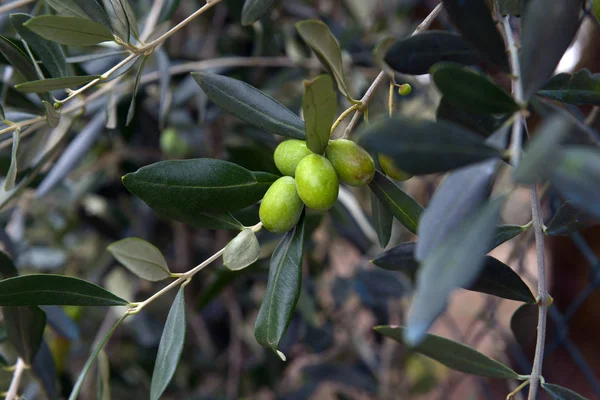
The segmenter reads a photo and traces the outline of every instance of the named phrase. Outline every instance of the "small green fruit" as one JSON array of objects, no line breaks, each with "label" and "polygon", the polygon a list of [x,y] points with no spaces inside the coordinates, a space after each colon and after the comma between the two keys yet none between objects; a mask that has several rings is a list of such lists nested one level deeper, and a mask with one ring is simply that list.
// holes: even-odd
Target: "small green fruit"
[{"label": "small green fruit", "polygon": [[290,230],[298,223],[304,206],[296,190],[296,184],[294,178],[286,176],[275,181],[267,191],[264,196],[259,209],[259,213],[260,219],[264,227],[269,231],[275,233],[284,233]]},{"label": "small green fruit", "polygon": [[313,153],[307,147],[306,141],[293,139],[284,141],[278,145],[274,153],[274,161],[280,172],[284,175],[294,177],[296,168],[299,162],[305,157]]},{"label": "small green fruit", "polygon": [[339,190],[339,184],[336,172],[332,164],[325,157],[315,154],[311,154],[301,160],[296,169],[296,187],[299,196],[306,205],[312,209],[324,211],[332,207],[337,199]]},{"label": "small green fruit", "polygon": [[404,181],[410,179],[413,175],[398,168],[392,158],[388,156],[383,154],[379,154],[378,159],[382,169],[385,174],[395,180],[400,181]]},{"label": "small green fruit", "polygon": [[332,164],[338,175],[341,182],[351,186],[362,186],[367,184],[373,179],[375,172],[375,165],[373,160],[369,154],[361,147],[351,140],[343,139],[338,139],[330,142],[326,150],[325,156]]}]

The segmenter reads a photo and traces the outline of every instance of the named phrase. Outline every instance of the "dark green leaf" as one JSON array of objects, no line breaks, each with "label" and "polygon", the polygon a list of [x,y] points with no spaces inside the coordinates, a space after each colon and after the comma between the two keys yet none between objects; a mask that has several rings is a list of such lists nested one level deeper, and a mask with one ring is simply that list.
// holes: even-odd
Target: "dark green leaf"
[{"label": "dark green leaf", "polygon": [[537,334],[536,336],[538,317],[538,306],[534,304],[523,304],[512,315],[510,323],[511,330],[516,341],[524,351],[535,347]]},{"label": "dark green leaf", "polygon": [[135,39],[140,40],[138,28],[137,23],[137,19],[133,10],[130,5],[129,0],[119,0],[119,1],[124,12],[127,20],[129,32]]},{"label": "dark green leaf", "polygon": [[500,13],[504,16],[509,15],[519,17],[521,14],[521,0],[499,0],[500,9]]},{"label": "dark green leaf", "polygon": [[[421,343],[411,349],[412,350],[431,358],[454,370],[478,376],[509,379],[518,379],[519,375],[508,367],[501,363],[488,357],[472,348],[451,340],[434,335],[426,334]],[[399,326],[379,326],[374,329],[383,335],[402,343],[406,335],[406,328]]]},{"label": "dark green leaf", "polygon": [[596,218],[600,218],[600,180],[600,150],[596,148],[576,146],[568,146],[561,153],[560,161],[558,163],[552,174],[552,184],[566,199],[571,201],[576,206],[580,208]]},{"label": "dark green leaf", "polygon": [[6,119],[6,117],[4,109],[2,105],[0,103],[0,119],[3,123]]},{"label": "dark green leaf", "polygon": [[8,334],[9,340],[15,347],[19,355],[28,365],[32,363],[41,345],[46,324],[46,315],[39,307],[33,306],[27,307],[3,307],[2,310]]},{"label": "dark green leaf", "polygon": [[75,17],[44,15],[30,19],[24,26],[41,36],[55,42],[66,45],[79,46],[88,46],[107,41],[113,41],[113,34],[104,26],[88,19]]},{"label": "dark green leaf", "polygon": [[101,77],[98,75],[91,75],[89,76],[76,76],[61,78],[55,78],[30,81],[16,85],[15,88],[26,93],[42,93],[50,91],[67,89],[68,88],[72,88],[83,85]]},{"label": "dark green leaf", "polygon": [[468,65],[479,63],[483,59],[481,53],[459,35],[454,33],[439,31],[430,31],[404,38],[398,41],[388,50],[384,60],[393,69],[400,73],[415,75],[428,74],[431,67],[435,64],[442,61],[451,62]]},{"label": "dark green leaf", "polygon": [[474,113],[467,111],[463,108],[456,105],[450,102],[443,96],[436,111],[436,118],[438,121],[443,120],[462,126],[479,134],[484,137],[487,137],[500,128],[507,118],[507,115],[501,117],[501,118],[485,113]]},{"label": "dark green leaf", "polygon": [[423,207],[413,198],[405,192],[382,173],[376,170],[375,176],[369,185],[372,192],[394,216],[399,221],[412,233],[416,233],[420,216],[423,211]]},{"label": "dark green leaf", "polygon": [[[486,256],[480,273],[473,283],[462,287],[465,289],[488,294],[507,299],[532,303],[535,303],[535,299],[527,285],[523,281],[509,266],[490,256]],[[379,267],[387,270],[403,272],[413,283],[420,263],[414,257],[416,242],[409,242],[398,245],[376,257],[372,262]]]},{"label": "dark green leaf", "polygon": [[4,251],[0,250],[0,278],[3,279],[14,277],[18,275],[18,272],[9,254]]},{"label": "dark green leaf", "polygon": [[459,126],[443,121],[437,122],[399,117],[374,122],[364,130],[359,140],[360,145],[373,152],[386,154],[392,157],[398,168],[412,174],[426,174],[446,171],[493,158],[498,158],[501,154],[499,150],[486,144],[481,137]]},{"label": "dark green leaf", "polygon": [[501,208],[504,203],[504,198],[500,197],[488,203],[475,212],[450,234],[446,238],[423,262],[417,273],[415,292],[407,320],[407,330],[406,341],[412,344],[417,344],[423,339],[426,332],[437,317],[446,307],[448,297],[454,289],[471,285],[476,279],[481,270],[487,250],[490,246]]},{"label": "dark green leaf", "polygon": [[567,236],[573,233],[598,224],[599,222],[593,219],[586,213],[573,206],[571,202],[567,201],[561,205],[545,229],[545,233],[552,236]]},{"label": "dark green leaf", "polygon": [[223,265],[234,272],[245,268],[253,264],[258,259],[260,251],[260,246],[253,229],[246,228],[226,245],[223,255]]},{"label": "dark green leaf", "polygon": [[158,162],[144,167],[133,173],[128,174],[123,177],[123,182],[129,191],[143,200],[149,205],[160,213],[167,213],[172,212],[180,217],[187,215],[192,216],[213,213],[225,213],[241,209],[249,206],[260,200],[273,181],[260,181],[253,173],[235,164],[226,161],[211,159],[189,159]]},{"label": "dark green leaf", "polygon": [[296,28],[299,34],[309,47],[311,47],[327,70],[334,76],[339,91],[350,101],[354,101],[349,92],[344,72],[341,50],[337,41],[326,24],[321,21],[315,20],[306,20],[296,23]]},{"label": "dark green leaf", "polygon": [[546,84],[537,92],[542,96],[565,103],[580,105],[581,104],[589,104],[600,105],[600,74],[593,74],[587,69],[583,69],[573,74],[563,73],[556,75],[546,82]]},{"label": "dark green leaf", "polygon": [[553,400],[587,400],[586,398],[571,390],[558,385],[546,383],[542,383],[541,385],[545,392],[548,393]]},{"label": "dark green leaf", "polygon": [[483,0],[442,0],[445,9],[453,23],[467,40],[469,41],[492,62],[506,71],[510,70],[504,41],[498,30],[489,10],[486,4]]},{"label": "dark green leaf", "polygon": [[528,226],[512,225],[501,225],[498,226],[493,238],[492,242],[489,248],[488,247],[488,252],[492,250],[511,239],[517,236],[523,232],[528,229]]},{"label": "dark green leaf", "polygon": [[130,22],[123,4],[121,0],[102,0],[106,11],[109,17],[114,32],[118,36],[125,42],[129,43],[130,39],[131,29]]},{"label": "dark green leaf", "polygon": [[[73,0],[46,0],[46,3],[56,11],[58,15],[66,16],[70,16],[82,18],[88,18],[88,16],[77,3]],[[90,1],[90,3],[94,3],[94,1]]]},{"label": "dark green leaf", "polygon": [[579,1],[567,0],[555,0],[550,3],[546,0],[530,0],[527,5],[524,16],[521,37],[521,75],[525,100],[538,90],[554,72],[556,67],[578,31],[580,24],[579,14],[581,6]]},{"label": "dark green leaf", "polygon": [[374,63],[379,69],[383,70],[391,76],[393,76],[394,72],[386,62],[385,59],[386,56],[391,47],[396,43],[396,39],[391,35],[389,36],[385,36],[380,40],[378,42],[373,50]]},{"label": "dark green leaf", "polygon": [[371,192],[372,219],[374,228],[377,234],[380,247],[385,248],[390,241],[393,224],[393,215],[386,205],[378,199],[374,192]]},{"label": "dark green leaf", "polygon": [[128,305],[129,302],[92,283],[76,278],[66,276],[46,274],[33,274],[11,278],[0,281],[0,306],[22,306],[55,305],[103,306],[119,306]]},{"label": "dark green leaf", "polygon": [[35,358],[31,367],[33,373],[40,382],[46,396],[50,400],[59,400],[56,368],[53,356],[45,340],[43,340],[39,350]]},{"label": "dark green leaf", "polygon": [[126,124],[127,127],[131,122],[135,114],[136,104],[136,98],[139,88],[141,78],[145,64],[149,56],[144,56],[140,64],[134,83],[131,101],[127,115]]},{"label": "dark green leaf", "polygon": [[520,108],[505,90],[499,87],[492,81],[488,77],[453,64],[442,64],[432,67],[431,72],[432,78],[436,86],[443,95],[446,100],[471,112],[497,114],[514,112]]},{"label": "dark green leaf", "polygon": [[553,168],[555,167],[559,151],[559,145],[569,134],[573,128],[572,124],[558,113],[545,120],[537,129],[532,141],[528,145],[517,168],[513,172],[513,177],[516,182],[530,185],[547,179],[551,176]]},{"label": "dark green leaf", "polygon": [[12,146],[10,166],[5,178],[3,189],[4,191],[8,191],[12,190],[15,186],[17,176],[18,168],[18,150],[21,138],[21,134],[20,129],[14,129],[12,133],[12,139],[13,141]]},{"label": "dark green leaf", "polygon": [[274,252],[271,259],[268,282],[264,297],[256,320],[254,332],[256,340],[262,345],[269,348],[278,353],[280,357],[284,358],[283,354],[278,352],[278,345],[286,331],[296,306],[301,291],[302,275],[302,263],[304,232],[304,212],[298,225],[286,234],[280,242]]},{"label": "dark green leaf", "polygon": [[186,325],[185,312],[184,287],[180,287],[169,312],[161,338],[155,363],[154,370],[152,375],[151,390],[150,396],[151,400],[159,400],[167,387],[174,375],[181,356],[185,340]]},{"label": "dark green leaf", "polygon": [[246,122],[256,126],[268,132],[297,139],[305,139],[305,128],[304,121],[276,100],[244,82],[220,75],[204,73],[193,73],[194,78],[208,97],[217,105]]},{"label": "dark green leaf", "polygon": [[304,81],[304,94],[302,102],[303,113],[306,127],[306,135],[307,147],[313,152],[317,154],[323,154],[328,144],[331,128],[334,121],[337,108],[337,99],[336,94],[333,88],[333,82],[329,75],[321,75],[310,81]]},{"label": "dark green leaf", "polygon": [[59,108],[54,108],[54,106],[49,102],[45,100],[42,101],[46,111],[46,120],[49,126],[53,128],[55,128],[59,125],[61,117],[61,109]]},{"label": "dark green leaf", "polygon": [[25,23],[33,17],[26,14],[11,14],[10,19],[13,26],[35,55],[41,61],[52,78],[60,78],[69,76],[70,72],[61,46],[56,43],[47,40],[35,34],[28,29],[24,27]]},{"label": "dark green leaf", "polygon": [[139,238],[131,237],[115,242],[108,246],[107,249],[122,265],[141,278],[151,281],[158,281],[166,279],[171,275],[169,268],[165,259],[160,250],[146,241]]},{"label": "dark green leaf", "polygon": [[35,68],[29,57],[13,42],[5,37],[0,35],[0,51],[2,54],[15,69],[20,74],[28,81],[37,80],[38,76]]},{"label": "dark green leaf", "polygon": [[272,6],[274,4],[274,0],[245,0],[242,11],[241,21],[243,25],[250,25],[261,18]]},{"label": "dark green leaf", "polygon": [[96,22],[101,24],[107,28],[112,32],[112,28],[110,19],[104,7],[100,4],[99,0],[73,0],[85,13],[89,18]]},{"label": "dark green leaf", "polygon": [[419,239],[415,253],[417,260],[423,261],[439,246],[445,242],[448,235],[455,231],[457,227],[486,201],[490,193],[498,165],[498,160],[490,160],[483,163],[465,167],[451,173],[439,186],[421,217],[417,233]]}]

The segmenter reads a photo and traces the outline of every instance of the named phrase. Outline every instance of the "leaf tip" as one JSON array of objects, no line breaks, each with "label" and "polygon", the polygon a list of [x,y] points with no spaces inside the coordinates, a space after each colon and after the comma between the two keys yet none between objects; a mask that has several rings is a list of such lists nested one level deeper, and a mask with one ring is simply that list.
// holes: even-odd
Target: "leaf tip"
[{"label": "leaf tip", "polygon": [[287,359],[284,353],[276,349],[275,350],[276,353],[282,361],[286,362],[287,360]]}]

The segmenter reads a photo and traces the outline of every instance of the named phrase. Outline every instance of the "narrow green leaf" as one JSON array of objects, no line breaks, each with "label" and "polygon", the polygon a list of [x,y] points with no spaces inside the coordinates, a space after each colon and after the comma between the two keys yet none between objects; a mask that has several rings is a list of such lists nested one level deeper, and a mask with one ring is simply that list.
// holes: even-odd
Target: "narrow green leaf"
[{"label": "narrow green leaf", "polygon": [[565,103],[580,105],[581,104],[589,104],[600,105],[600,74],[593,74],[587,69],[582,69],[573,74],[565,73],[561,73],[556,75],[546,82],[546,84],[537,92],[542,96]]},{"label": "narrow green leaf", "polygon": [[258,258],[260,251],[260,246],[253,229],[246,228],[239,233],[236,237],[229,242],[225,248],[223,255],[223,264],[229,269],[233,271],[237,271],[245,268],[253,264]]},{"label": "narrow green leaf", "polygon": [[489,10],[486,4],[483,0],[442,0],[443,5],[451,20],[465,38],[469,41],[492,62],[506,71],[509,71],[509,66],[507,54],[503,38],[498,30]]},{"label": "narrow green leaf", "polygon": [[16,268],[10,255],[4,251],[0,250],[0,279],[4,279],[17,276],[18,272]]},{"label": "narrow green leaf", "polygon": [[41,61],[51,77],[55,78],[68,77],[70,73],[62,48],[59,44],[46,40],[23,26],[24,24],[32,18],[29,14],[10,14],[11,23],[21,37],[27,44],[36,57]]},{"label": "narrow green leaf", "polygon": [[49,102],[45,100],[42,101],[46,111],[46,120],[48,124],[51,128],[55,128],[59,125],[61,117],[61,109],[59,108],[54,108],[54,106]]},{"label": "narrow green leaf", "polygon": [[461,223],[466,219],[486,201],[490,193],[498,165],[498,160],[490,160],[479,164],[465,167],[451,173],[439,186],[421,217],[417,233],[419,239],[415,253],[417,260],[424,261],[435,249],[446,241],[447,236],[452,234]]},{"label": "narrow green leaf", "polygon": [[75,3],[84,11],[87,16],[94,21],[103,25],[113,33],[111,22],[109,17],[104,7],[100,4],[99,0],[74,0]]},{"label": "narrow green leaf", "polygon": [[256,340],[262,345],[271,349],[279,354],[283,358],[282,354],[278,352],[278,346],[286,331],[294,311],[301,291],[302,275],[302,263],[304,232],[304,212],[298,225],[286,234],[276,248],[271,258],[268,282],[265,294],[256,320],[254,332]]},{"label": "narrow green leaf", "polygon": [[337,41],[326,24],[321,21],[315,20],[307,20],[296,23],[296,28],[299,34],[309,47],[311,47],[327,70],[334,76],[338,89],[346,98],[352,102],[354,101],[349,92],[344,72],[341,50]]},{"label": "narrow green leaf", "polygon": [[444,120],[459,125],[476,133],[484,137],[488,137],[500,128],[510,115],[506,114],[500,117],[486,113],[474,113],[466,110],[462,107],[456,105],[448,100],[444,95],[441,99],[436,112],[436,121]]},{"label": "narrow green leaf", "polygon": [[158,281],[166,279],[170,276],[170,271],[166,261],[159,249],[143,239],[133,237],[114,242],[106,248],[122,265],[141,278],[151,281]]},{"label": "narrow green leaf", "polygon": [[111,328],[108,332],[97,345],[86,362],[75,383],[68,399],[69,400],[77,400],[80,392],[83,386],[83,384],[88,373],[97,357],[100,352],[104,347],[117,328],[118,328],[128,315],[129,314],[124,314]]},{"label": "narrow green leaf", "polygon": [[504,243],[514,238],[529,228],[527,226],[513,225],[508,224],[498,226],[495,233],[493,237],[492,244],[488,247],[488,252],[494,249]]},{"label": "narrow green leaf", "polygon": [[523,18],[523,24],[520,56],[521,60],[521,75],[525,100],[529,99],[546,81],[554,72],[560,60],[571,43],[577,32],[581,22],[579,16],[581,6],[579,1],[565,0],[555,0],[550,3],[546,0],[530,0],[527,4]]},{"label": "narrow green leaf", "polygon": [[143,200],[149,205],[160,213],[172,212],[180,217],[186,215],[193,216],[214,213],[225,213],[245,208],[259,201],[273,181],[259,181],[253,173],[235,164],[225,161],[213,159],[190,159],[158,162],[144,167],[133,173],[128,174],[123,177],[123,182],[129,191]]},{"label": "narrow green leaf", "polygon": [[135,114],[136,104],[136,98],[139,88],[141,78],[145,64],[149,56],[143,56],[142,60],[135,79],[132,94],[130,105],[128,111],[126,122],[126,127],[130,124]]},{"label": "narrow green leaf", "polygon": [[372,218],[373,226],[377,234],[380,247],[385,248],[389,243],[391,236],[394,216],[384,203],[380,201],[372,190],[371,195]]},{"label": "narrow green leaf", "polygon": [[119,306],[128,305],[129,302],[92,283],[76,278],[66,276],[47,274],[32,274],[5,279],[0,281],[0,306],[23,306],[56,305],[103,306]]},{"label": "narrow green leaf", "polygon": [[6,119],[6,117],[4,109],[2,105],[0,103],[0,119],[3,123]]},{"label": "narrow green leaf", "polygon": [[159,82],[160,97],[159,110],[159,125],[160,129],[164,129],[167,121],[171,103],[172,101],[172,97],[170,93],[170,89],[171,75],[169,70],[171,65],[167,52],[160,46],[154,53],[156,60],[158,70],[160,75]]},{"label": "narrow green leaf", "polygon": [[121,1],[122,0],[102,0],[104,7],[111,22],[111,25],[115,34],[121,38],[124,41],[128,43],[130,42],[131,27],[125,10]]},{"label": "narrow green leaf", "polygon": [[[486,356],[472,348],[451,340],[431,334],[426,334],[421,343],[411,349],[441,363],[449,368],[472,375],[496,378],[511,379],[518,379],[519,375],[507,366]],[[406,328],[399,326],[379,326],[374,329],[383,335],[391,338],[403,344],[406,335]]]},{"label": "narrow green leaf", "polygon": [[35,67],[30,59],[17,45],[7,38],[0,35],[0,51],[2,54],[15,69],[20,74],[28,81],[37,80],[38,76]]},{"label": "narrow green leaf", "polygon": [[3,187],[3,191],[8,191],[12,190],[15,186],[17,176],[18,168],[18,150],[21,138],[21,134],[20,129],[14,129],[12,133],[12,138],[13,140],[11,154],[11,160],[9,169],[6,175]]},{"label": "narrow green leaf", "polygon": [[124,12],[127,20],[129,32],[131,36],[133,36],[136,40],[140,40],[138,28],[137,19],[133,10],[128,0],[119,0],[119,1]]},{"label": "narrow green leaf", "polygon": [[74,0],[46,0],[46,3],[56,11],[60,15],[65,16],[69,16],[83,18],[88,18],[88,16],[77,4]]},{"label": "narrow green leaf", "polygon": [[457,65],[449,64],[442,64],[432,67],[431,74],[433,81],[446,100],[471,112],[497,114],[514,112],[520,107],[515,103],[510,94],[503,89],[497,86],[492,80],[485,76]]},{"label": "narrow green leaf", "polygon": [[84,18],[61,16],[44,15],[30,19],[24,26],[41,36],[55,42],[66,45],[79,46],[88,46],[97,44],[103,42],[114,40],[113,34],[104,26],[96,22]]},{"label": "narrow green leaf", "polygon": [[571,390],[558,385],[546,383],[542,383],[541,385],[545,392],[554,400],[587,400],[586,398]]},{"label": "narrow green leaf", "polygon": [[437,317],[446,307],[448,297],[454,289],[471,285],[476,279],[481,270],[487,250],[490,246],[501,208],[504,203],[504,197],[489,202],[474,213],[450,234],[446,238],[423,262],[417,273],[415,292],[407,320],[407,334],[405,338],[408,343],[415,345],[422,341],[426,332]]},{"label": "narrow green leaf", "polygon": [[304,95],[302,101],[302,105],[306,128],[306,135],[307,147],[313,152],[317,154],[323,154],[327,146],[329,140],[331,128],[333,124],[337,107],[337,97],[333,87],[333,82],[329,75],[321,75],[310,81],[304,81]]},{"label": "narrow green leaf", "polygon": [[242,14],[241,19],[242,25],[251,25],[262,17],[274,4],[274,0],[245,0],[242,10]]},{"label": "narrow green leaf", "polygon": [[276,100],[244,82],[220,75],[205,73],[192,73],[193,77],[208,97],[217,105],[245,122],[256,126],[268,132],[297,139],[305,139],[305,128],[304,121]]},{"label": "narrow green leaf", "polygon": [[414,199],[383,174],[377,170],[375,175],[369,186],[373,194],[382,202],[398,221],[402,223],[407,229],[413,233],[417,233],[417,228],[420,216],[423,211],[423,207]]},{"label": "narrow green leaf", "polygon": [[106,353],[103,349],[99,354],[97,360],[97,400],[111,400],[110,377],[110,361]]},{"label": "narrow green leaf", "polygon": [[499,150],[485,143],[481,137],[459,126],[443,121],[437,122],[398,117],[382,120],[371,124],[362,132],[359,138],[359,144],[372,152],[386,154],[391,157],[397,166],[402,170],[415,175],[442,172],[479,162],[492,158],[498,158],[501,154]]},{"label": "narrow green leaf", "polygon": [[551,236],[568,236],[574,232],[578,232],[586,228],[599,224],[600,222],[591,218],[588,214],[578,209],[569,200],[561,205],[545,229],[545,233]]},{"label": "narrow green leaf", "polygon": [[30,81],[16,85],[15,88],[26,93],[42,93],[57,90],[61,90],[69,88],[72,88],[83,85],[100,78],[100,75],[91,75],[87,76],[76,76],[60,78],[55,78]]},{"label": "narrow green leaf", "polygon": [[466,65],[471,65],[481,62],[483,58],[481,53],[476,49],[467,41],[457,34],[443,31],[429,31],[398,40],[394,45],[389,48],[384,60],[391,68],[400,73],[415,75],[428,74],[431,67],[438,62],[451,62]]},{"label": "narrow green leaf", "polygon": [[569,146],[562,149],[560,160],[553,172],[551,181],[556,190],[576,206],[588,213],[595,218],[600,218],[600,187],[600,151],[596,148],[577,146]]},{"label": "narrow green leaf", "polygon": [[41,345],[34,359],[31,369],[33,373],[40,383],[43,390],[46,396],[49,400],[59,400],[56,366],[55,365],[53,356],[48,345],[43,339]]},{"label": "narrow green leaf", "polygon": [[174,375],[181,356],[185,340],[186,325],[185,312],[184,287],[180,287],[169,312],[161,338],[153,372],[152,377],[150,399],[155,400],[160,399],[164,391],[167,387]]},{"label": "narrow green leaf", "polygon": [[19,355],[27,364],[31,364],[39,350],[43,339],[43,335],[46,324],[46,315],[39,307],[33,306],[27,307],[3,307],[2,311],[7,330],[9,340],[15,347]]},{"label": "narrow green leaf", "polygon": [[[525,302],[534,304],[536,300],[529,288],[525,283],[509,266],[490,256],[485,256],[481,271],[475,280],[470,285],[460,286],[464,289],[488,294],[507,299]],[[419,266],[419,263],[414,256],[417,242],[407,242],[394,247],[372,260],[372,263],[381,268],[388,270],[401,272],[414,283]]]}]

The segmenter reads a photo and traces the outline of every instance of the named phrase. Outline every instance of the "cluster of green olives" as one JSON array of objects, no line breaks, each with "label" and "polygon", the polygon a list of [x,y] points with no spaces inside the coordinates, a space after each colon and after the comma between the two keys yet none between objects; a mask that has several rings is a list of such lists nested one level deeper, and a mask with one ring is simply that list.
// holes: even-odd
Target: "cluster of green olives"
[{"label": "cluster of green olives", "polygon": [[330,141],[323,156],[312,152],[304,140],[285,140],[279,144],[274,153],[274,160],[277,167],[284,176],[275,181],[265,194],[259,209],[260,219],[266,229],[275,233],[283,233],[288,231],[296,225],[301,215],[304,205],[312,209],[324,211],[332,207],[338,196],[340,182],[353,186],[362,186],[367,184],[373,179],[375,172],[375,164],[368,152],[351,140],[339,139]]}]

